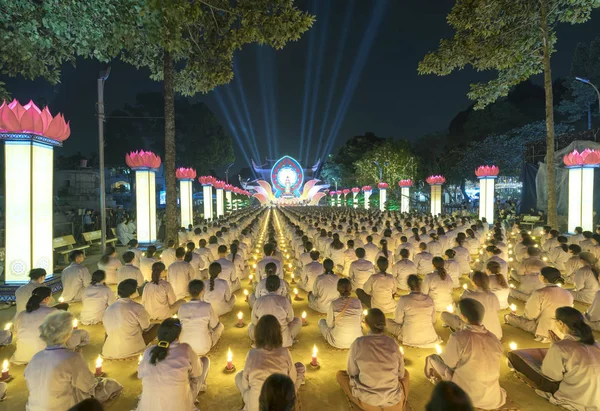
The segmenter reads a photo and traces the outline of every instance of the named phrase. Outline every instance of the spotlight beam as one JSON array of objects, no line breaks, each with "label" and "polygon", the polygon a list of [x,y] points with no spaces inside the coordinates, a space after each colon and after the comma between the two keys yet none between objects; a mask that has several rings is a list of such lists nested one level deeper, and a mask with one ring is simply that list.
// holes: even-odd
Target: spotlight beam
[{"label": "spotlight beam", "polygon": [[269,48],[268,53],[268,73],[271,80],[267,85],[269,102],[271,109],[271,113],[270,117],[271,123],[271,136],[273,140],[273,150],[277,158],[279,157],[279,146],[278,123],[277,97],[276,92],[277,78],[277,74],[275,58],[275,54],[273,50]]},{"label": "spotlight beam", "polygon": [[227,96],[229,100],[230,106],[233,110],[236,120],[237,120],[241,130],[241,134],[242,134],[249,147],[251,148],[253,155],[259,155],[259,151],[255,141],[249,134],[249,130],[250,126],[245,123],[245,122],[238,104],[233,92],[231,85],[229,85],[224,88]]},{"label": "spotlight beam", "polygon": [[257,58],[259,78],[261,99],[262,105],[262,109],[264,117],[265,133],[267,138],[267,142],[268,154],[270,158],[274,158],[273,152],[273,148],[271,130],[271,123],[269,113],[269,107],[266,86],[267,81],[268,81],[266,77],[263,63],[266,57],[265,50],[264,52],[266,46],[260,46],[257,50],[258,58]]},{"label": "spotlight beam", "polygon": [[255,152],[258,156],[259,150],[257,144],[250,112],[248,108],[247,102],[244,90],[242,77],[240,72],[237,68],[236,60],[234,59],[233,63],[234,65],[235,79],[242,104],[248,127],[252,141]]},{"label": "spotlight beam", "polygon": [[[316,34],[314,30],[310,30],[308,35],[309,39],[309,43],[307,61],[305,71],[305,77],[304,90],[302,114],[301,120],[300,143],[298,157],[302,162],[305,142],[309,145],[310,137],[307,138],[306,134],[307,120],[307,114],[311,90],[310,85],[312,81],[313,64],[312,61],[316,40]],[[312,2],[315,7],[315,15],[318,10],[318,2]]]}]

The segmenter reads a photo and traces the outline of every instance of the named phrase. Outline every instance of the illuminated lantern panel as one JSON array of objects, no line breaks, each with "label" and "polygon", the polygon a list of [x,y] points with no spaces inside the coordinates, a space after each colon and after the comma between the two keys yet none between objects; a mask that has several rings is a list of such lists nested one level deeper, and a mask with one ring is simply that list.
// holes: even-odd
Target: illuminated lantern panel
[{"label": "illuminated lantern panel", "polygon": [[204,219],[211,220],[213,215],[212,198],[212,186],[216,180],[211,176],[202,176],[197,179],[201,183],[203,190],[203,201]]},{"label": "illuminated lantern panel", "polygon": [[404,213],[409,213],[410,211],[410,197],[409,199],[410,192],[410,188],[408,187],[402,187],[401,190],[401,212]]},{"label": "illuminated lantern panel", "polygon": [[156,242],[156,195],[155,172],[152,170],[136,170],[136,213],[137,239],[140,244],[151,244]]},{"label": "illuminated lantern panel", "polygon": [[192,183],[196,176],[196,170],[189,168],[178,168],[176,171],[176,176],[180,181],[180,200],[181,222],[182,227],[188,227],[189,224],[193,224],[193,187]]},{"label": "illuminated lantern panel", "polygon": [[489,177],[484,177],[479,179],[480,189],[480,196],[479,217],[480,219],[485,218],[489,224],[494,222],[494,207],[495,199],[494,201],[495,185],[495,178]]},{"label": "illuminated lantern panel", "polygon": [[227,204],[227,212],[231,212],[233,208],[232,199],[232,192],[230,191],[226,191],[225,194],[225,196]]},{"label": "illuminated lantern panel", "polygon": [[593,202],[594,168],[582,167],[569,168],[569,196],[568,219],[568,228],[569,232],[573,232],[576,227],[580,226],[585,231],[594,231],[593,218]]},{"label": "illuminated lantern panel", "polygon": [[364,209],[370,209],[370,206],[369,201],[372,191],[372,190],[371,186],[363,186],[362,188],[364,195]]},{"label": "illuminated lantern panel", "polygon": [[431,188],[431,214],[435,216],[440,214],[441,212],[442,189],[442,185],[432,185]]}]

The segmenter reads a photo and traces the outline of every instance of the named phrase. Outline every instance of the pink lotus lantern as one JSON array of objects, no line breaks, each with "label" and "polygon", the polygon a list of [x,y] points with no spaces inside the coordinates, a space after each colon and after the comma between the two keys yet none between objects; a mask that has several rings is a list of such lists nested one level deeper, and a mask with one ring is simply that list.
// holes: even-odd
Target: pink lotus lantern
[{"label": "pink lotus lantern", "polygon": [[5,281],[8,285],[29,282],[27,274],[32,268],[43,268],[51,273],[53,269],[53,202],[54,146],[60,147],[70,135],[70,125],[65,120],[62,114],[52,115],[47,107],[41,109],[31,101],[23,106],[16,99],[9,103],[4,101],[0,108],[0,140],[4,140],[5,150],[4,162],[5,176]]},{"label": "pink lotus lantern", "polygon": [[161,158],[153,152],[141,150],[128,153],[125,158],[127,164],[131,169],[135,171],[136,195],[136,213],[137,239],[141,245],[150,245],[156,242],[157,238],[156,219],[156,170],[161,166]]},{"label": "pink lotus lantern", "polygon": [[586,231],[594,231],[593,217],[594,169],[600,165],[600,151],[596,150],[586,149],[580,153],[576,150],[564,156],[563,161],[568,170],[569,176],[569,197],[568,228],[569,232],[573,232],[574,228],[580,226]]},{"label": "pink lotus lantern", "polygon": [[365,192],[372,191],[372,187],[370,186],[363,186],[362,188],[363,192]]},{"label": "pink lotus lantern", "polygon": [[192,168],[185,168],[181,167],[176,170],[176,178],[180,180],[194,180],[196,177],[196,170]]},{"label": "pink lotus lantern", "polygon": [[161,164],[161,158],[153,152],[141,150],[137,151],[131,152],[126,155],[126,164],[134,170],[141,169],[158,169]]},{"label": "pink lotus lantern", "polygon": [[445,177],[441,175],[433,175],[428,177],[427,176],[426,182],[431,185],[441,185],[445,183],[446,181]]},{"label": "pink lotus lantern", "polygon": [[343,189],[343,194],[346,195],[350,193],[350,189]]},{"label": "pink lotus lantern", "polygon": [[351,189],[353,194],[358,194],[360,192],[360,188],[356,187],[355,187]]},{"label": "pink lotus lantern", "polygon": [[213,215],[213,208],[212,199],[213,185],[215,181],[214,177],[210,176],[199,176],[198,180],[202,186],[203,192],[203,203],[204,219],[211,220]]},{"label": "pink lotus lantern", "polygon": [[413,185],[413,181],[410,179],[402,179],[404,180],[400,180],[398,184],[399,187],[412,187]]},{"label": "pink lotus lantern", "polygon": [[406,213],[410,212],[410,189],[413,185],[413,181],[410,179],[403,179],[398,182],[398,186],[400,187],[401,193],[401,212]]},{"label": "pink lotus lantern", "polygon": [[180,180],[180,202],[181,224],[183,227],[187,227],[191,224],[193,224],[193,181],[196,177],[196,170],[192,168],[185,168],[181,167],[176,170],[176,178]]},{"label": "pink lotus lantern", "polygon": [[446,181],[445,177],[441,175],[434,175],[427,177],[426,181],[431,187],[431,215],[436,216],[442,212],[442,202],[441,204],[442,196],[442,186]]},{"label": "pink lotus lantern", "polygon": [[367,185],[368,186],[363,186],[362,188],[364,195],[364,209],[369,209],[370,207],[369,199],[372,193],[372,187]]},{"label": "pink lotus lantern", "polygon": [[474,172],[479,180],[480,188],[479,217],[481,219],[485,218],[488,223],[494,223],[495,186],[495,180],[499,173],[499,168],[494,165],[480,165]]},{"label": "pink lotus lantern", "polygon": [[387,189],[389,188],[389,184],[384,182],[380,182],[379,184],[378,182],[378,188],[381,189]]},{"label": "pink lotus lantern", "polygon": [[584,166],[592,167],[600,165],[600,151],[596,150],[586,149],[580,153],[576,150],[564,156],[563,159],[565,166],[570,167],[586,167]]},{"label": "pink lotus lantern", "polygon": [[475,173],[478,178],[485,177],[497,177],[499,173],[499,168],[496,166],[483,165],[478,167],[475,171]]},{"label": "pink lotus lantern", "polygon": [[211,186],[213,185],[215,181],[214,177],[210,176],[200,176],[198,179],[198,180],[203,186],[207,185]]}]

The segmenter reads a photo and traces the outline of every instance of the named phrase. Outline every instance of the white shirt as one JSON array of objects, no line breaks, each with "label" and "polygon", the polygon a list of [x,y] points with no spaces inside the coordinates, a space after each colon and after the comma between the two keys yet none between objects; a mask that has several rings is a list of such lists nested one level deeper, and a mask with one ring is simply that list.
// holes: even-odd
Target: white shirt
[{"label": "white shirt", "polygon": [[365,259],[358,259],[350,264],[349,273],[349,277],[352,283],[353,289],[363,288],[364,284],[375,271],[373,263]]},{"label": "white shirt", "polygon": [[25,364],[29,362],[36,353],[45,349],[47,344],[40,338],[39,327],[47,316],[57,311],[57,308],[48,307],[44,305],[40,305],[38,309],[29,313],[23,310],[16,316],[14,326],[14,333],[16,337],[16,349],[10,361],[17,364]]},{"label": "white shirt", "polygon": [[65,302],[80,301],[84,290],[91,282],[91,276],[87,268],[83,265],[73,262],[66,268],[65,268],[61,274],[61,281],[63,285],[63,289],[62,296]]},{"label": "white shirt", "polygon": [[396,285],[398,289],[405,290],[409,290],[407,283],[407,279],[409,275],[417,274],[417,270],[415,264],[409,259],[402,259],[395,263],[392,269],[392,274],[396,281]]},{"label": "white shirt", "polygon": [[591,305],[585,314],[587,319],[592,322],[600,322],[600,292],[599,290],[596,294],[594,299]]},{"label": "white shirt", "polygon": [[206,302],[198,300],[193,300],[189,302],[182,304],[178,312],[178,316],[182,324],[182,331],[180,337],[180,342],[189,344],[197,355],[206,355],[212,347],[213,343],[211,339],[210,331],[215,329],[219,324],[219,319],[216,313],[210,304]]},{"label": "white shirt", "polygon": [[160,279],[157,285],[152,282],[147,283],[143,290],[142,299],[142,304],[152,320],[153,319],[164,320],[172,316],[171,307],[177,300],[171,284],[170,285],[167,281]]},{"label": "white shirt", "polygon": [[575,289],[574,296],[575,300],[588,304],[592,303],[596,294],[596,292],[600,290],[600,284],[593,271],[589,266],[585,266],[574,272],[574,279]]},{"label": "white shirt", "polygon": [[150,317],[142,305],[128,298],[121,298],[108,307],[103,317],[103,321],[107,336],[102,349],[102,356],[106,358],[115,359],[127,358],[141,353],[146,347],[142,334],[142,332],[150,327]]},{"label": "white shirt", "polygon": [[453,248],[456,254],[455,257],[455,261],[457,261],[459,265],[461,274],[465,274],[471,272],[470,265],[471,259],[469,251],[466,248],[459,246]]},{"label": "white shirt", "polygon": [[165,266],[168,269],[169,266],[176,261],[176,250],[173,248],[168,248],[163,251],[162,252],[160,256],[160,260]]},{"label": "white shirt", "polygon": [[[153,258],[145,257],[141,257],[140,260],[140,267],[139,267],[143,277],[144,281],[151,281],[152,277],[152,268],[153,264],[159,261],[158,259],[151,257]],[[165,267],[167,267],[166,264]],[[142,284],[137,284],[140,285]]]},{"label": "white shirt", "polygon": [[337,290],[337,284],[340,278],[334,274],[327,274],[323,273],[317,277],[313,285],[312,292],[309,297],[309,307],[314,310],[322,313],[326,313],[332,301],[338,298],[339,294]]},{"label": "white shirt", "polygon": [[96,284],[86,287],[82,296],[82,310],[79,317],[80,322],[84,325],[90,325],[102,322],[104,314],[108,306],[114,303],[116,300],[114,293],[109,287],[103,284]]},{"label": "white shirt", "polygon": [[105,271],[106,276],[105,277],[105,282],[108,284],[117,284],[117,272],[122,265],[118,257],[114,256],[110,256],[107,263],[103,264],[100,260],[97,265],[99,269]]},{"label": "white shirt", "polygon": [[393,297],[393,295],[396,290],[396,281],[392,275],[380,272],[372,275],[366,282],[363,288],[364,292],[372,297],[371,304],[372,308],[377,308],[386,313],[394,312],[397,304]]},{"label": "white shirt", "polygon": [[16,306],[16,314],[17,314],[26,309],[26,305],[33,292],[34,289],[43,286],[43,284],[33,280],[28,283],[24,285],[19,287],[15,292]]},{"label": "white shirt", "polygon": [[270,314],[276,317],[280,323],[283,340],[283,347],[292,347],[293,341],[288,325],[292,321],[294,320],[294,313],[292,303],[286,298],[280,295],[274,293],[270,293],[257,299],[253,307],[251,318],[252,323],[256,325],[259,319],[264,315]]},{"label": "white shirt", "polygon": [[422,348],[431,348],[441,341],[435,330],[434,325],[437,319],[436,312],[433,300],[429,296],[419,292],[410,292],[412,293],[400,297],[395,311],[394,322],[402,326],[402,344]]},{"label": "white shirt", "polygon": [[[331,302],[327,314],[326,322],[328,329],[325,338],[332,346],[339,348],[349,348],[355,339],[363,335],[362,328],[362,304],[357,298],[341,297]],[[340,315],[343,310],[344,312]]]},{"label": "white shirt", "polygon": [[276,273],[282,280],[284,277],[283,266],[281,261],[274,257],[268,256],[270,257],[265,257],[260,261],[259,261],[257,265],[256,272],[258,279],[262,279],[267,276],[266,269],[266,265],[271,262],[276,264],[277,269]]},{"label": "white shirt", "polygon": [[127,279],[133,279],[137,281],[137,286],[140,287],[144,282],[144,278],[140,269],[135,267],[131,262],[120,267],[117,272],[117,283],[121,283],[123,281]]},{"label": "white shirt", "polygon": [[549,329],[560,335],[562,335],[558,329],[554,319],[556,309],[560,307],[567,306],[571,307],[573,304],[573,296],[569,291],[552,284],[548,284],[543,288],[532,292],[526,303],[524,311],[524,317],[536,321],[537,327],[535,334],[544,337],[549,337]]},{"label": "white shirt", "polygon": [[363,248],[365,251],[365,259],[372,262],[374,264],[376,264],[376,259],[375,259],[380,250],[375,244],[371,243],[368,243],[363,246]]},{"label": "white shirt", "polygon": [[417,268],[417,273],[420,275],[425,275],[432,272],[432,262],[433,256],[426,251],[422,251],[415,255],[413,260]]},{"label": "white shirt", "polygon": [[168,267],[167,279],[173,288],[177,300],[184,298],[188,295],[188,286],[190,281],[195,278],[194,270],[190,264],[182,260],[178,260]]},{"label": "white shirt", "polygon": [[201,298],[204,302],[210,303],[218,317],[231,311],[232,307],[232,302],[231,304],[232,297],[230,289],[226,281],[217,277],[214,281],[214,287],[212,291],[210,288],[210,280],[204,280],[204,293]]},{"label": "white shirt", "polygon": [[315,282],[316,278],[324,272],[323,265],[317,261],[313,261],[303,266],[300,278],[298,281],[298,286],[303,289],[307,291],[311,291]]},{"label": "white shirt", "polygon": [[447,274],[445,280],[441,278],[437,271],[435,271],[425,276],[420,290],[425,294],[429,295],[434,300],[436,311],[445,311],[447,306],[453,304],[452,291],[454,286],[451,277]]},{"label": "white shirt", "polygon": [[487,330],[491,332],[499,339],[501,339],[503,335],[499,317],[500,305],[499,300],[493,292],[486,292],[479,290],[472,290],[466,289],[460,297],[461,300],[467,298],[474,299],[481,303],[485,311],[482,324]]},{"label": "white shirt", "polygon": [[226,280],[230,288],[233,288],[233,283],[237,281],[237,276],[234,264],[230,261],[223,257],[215,261],[221,265],[221,272],[218,277],[219,278]]}]

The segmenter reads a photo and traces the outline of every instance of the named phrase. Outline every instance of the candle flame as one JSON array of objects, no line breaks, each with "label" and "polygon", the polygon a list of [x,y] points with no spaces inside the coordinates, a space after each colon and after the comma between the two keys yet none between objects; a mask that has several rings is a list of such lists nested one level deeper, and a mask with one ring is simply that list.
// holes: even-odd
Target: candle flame
[{"label": "candle flame", "polygon": [[289,263],[289,267],[290,269],[293,268],[293,264],[291,263]]},{"label": "candle flame", "polygon": [[463,284],[463,289],[466,290],[467,290],[468,287],[467,284]]},{"label": "candle flame", "polygon": [[98,368],[102,367],[103,361],[103,360],[100,355],[99,355],[96,360],[95,363],[96,368]]},{"label": "candle flame", "polygon": [[399,349],[402,355],[404,355],[404,350],[402,346],[399,346]]},{"label": "candle flame", "polygon": [[513,351],[517,349],[517,344],[515,342],[511,342],[509,345],[510,350],[514,350]]},{"label": "candle flame", "polygon": [[232,352],[230,348],[228,348],[227,356],[227,360],[228,362],[232,362],[232,356],[233,358]]},{"label": "candle flame", "polygon": [[246,289],[244,289],[243,294],[246,296],[250,295],[249,294],[248,290]]},{"label": "candle flame", "polygon": [[8,372],[9,368],[9,362],[6,358],[2,363],[2,372]]},{"label": "candle flame", "polygon": [[73,319],[72,324],[73,328],[77,328],[78,326],[78,319],[74,318],[76,319]]},{"label": "candle flame", "polygon": [[249,276],[250,281],[251,280],[253,279],[253,275],[251,273]]},{"label": "candle flame", "polygon": [[255,269],[257,268],[257,264],[253,264],[252,268],[253,266],[253,269]]},{"label": "candle flame", "polygon": [[516,287],[514,284],[510,283],[509,286],[510,288],[515,289]]},{"label": "candle flame", "polygon": [[438,344],[436,344],[435,347],[437,354],[440,355],[442,354],[442,349],[440,345]]},{"label": "candle flame", "polygon": [[173,319],[177,319],[178,318],[177,314],[174,314],[172,317]]},{"label": "candle flame", "polygon": [[237,316],[238,320],[242,320],[243,316],[243,314],[240,310],[240,312],[238,312]]},{"label": "candle flame", "polygon": [[546,261],[544,262],[548,261],[548,258],[544,256],[542,259],[544,260],[542,261]]},{"label": "candle flame", "polygon": [[365,318],[368,314],[368,310],[364,310],[363,312],[363,316],[365,316]]},{"label": "candle flame", "polygon": [[509,307],[512,312],[516,312],[517,308],[518,307],[514,304],[510,304],[510,306]]},{"label": "candle flame", "polygon": [[303,319],[306,319],[307,315],[306,311],[303,311],[301,315],[302,320]]},{"label": "candle flame", "polygon": [[5,331],[7,331],[11,329],[13,325],[11,322],[10,322],[6,324],[4,328]]},{"label": "candle flame", "polygon": [[293,288],[295,289],[293,291],[295,295],[298,295],[299,292],[297,288]]},{"label": "candle flame", "polygon": [[453,313],[454,312],[454,308],[452,304],[450,304],[446,307],[446,311],[450,313]]},{"label": "candle flame", "polygon": [[291,273],[291,278],[294,279],[295,275],[294,273]]},{"label": "candle flame", "polygon": [[138,364],[140,364],[143,360],[143,356],[141,353],[138,358]]},{"label": "candle flame", "polygon": [[312,353],[313,357],[316,357],[318,352],[318,350],[315,344],[313,347],[313,349]]},{"label": "candle flame", "polygon": [[59,303],[64,303],[65,299],[64,301],[64,297],[61,296],[59,299]]}]

